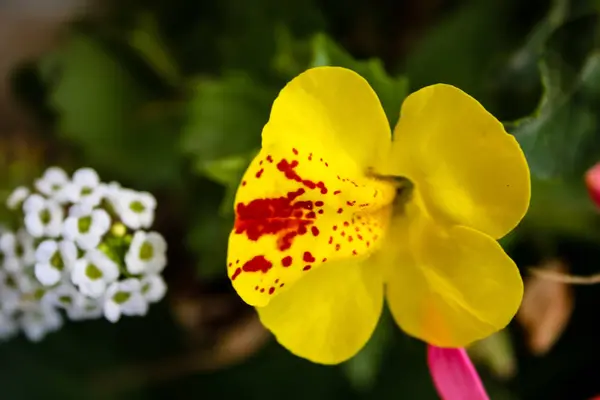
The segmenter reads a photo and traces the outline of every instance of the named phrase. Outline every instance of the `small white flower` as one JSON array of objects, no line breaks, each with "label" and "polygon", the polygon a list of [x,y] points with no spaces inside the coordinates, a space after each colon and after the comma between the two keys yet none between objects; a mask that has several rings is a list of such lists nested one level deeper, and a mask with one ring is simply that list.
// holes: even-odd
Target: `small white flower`
[{"label": "small white flower", "polygon": [[74,264],[77,259],[77,249],[74,242],[66,240],[58,242],[51,240],[46,240],[39,244],[35,254],[36,258],[35,271],[36,278],[45,286],[52,286],[59,282],[63,276],[70,274]]},{"label": "small white flower", "polygon": [[164,238],[158,232],[152,232],[136,231],[133,237],[128,251],[125,256],[125,261],[128,271],[133,274],[150,273],[158,273],[162,271],[167,264],[166,256],[167,244]]},{"label": "small white flower", "polygon": [[2,252],[4,256],[4,260],[2,266],[8,271],[15,272],[31,265],[35,262],[34,243],[33,237],[27,233],[24,229],[20,229],[16,234],[9,232],[0,235],[0,252]]},{"label": "small white flower", "polygon": [[70,211],[70,215],[65,221],[63,229],[63,234],[65,238],[76,242],[78,246],[84,250],[92,249],[97,247],[106,233],[109,229],[111,224],[110,217],[106,211],[102,209],[92,209],[86,206],[73,206]]},{"label": "small white flower", "polygon": [[75,307],[67,308],[67,314],[70,319],[76,321],[95,319],[101,317],[103,313],[102,304],[99,299],[94,299],[84,296],[80,294],[79,300]]},{"label": "small white flower", "polygon": [[113,283],[109,287],[106,292],[104,307],[104,314],[107,319],[112,322],[116,322],[120,319],[121,315],[132,316],[142,316],[146,314],[148,310],[148,304],[141,293],[141,284],[139,280],[134,278],[130,278],[125,280]]},{"label": "small white flower", "polygon": [[67,310],[77,308],[82,304],[84,297],[77,289],[74,285],[69,282],[63,282],[63,283],[45,292],[41,300],[42,304],[49,307],[61,308]]},{"label": "small white flower", "polygon": [[19,287],[19,275],[12,273],[0,270],[0,302],[2,306],[2,311],[10,313],[15,312],[19,308],[22,294]]},{"label": "small white flower", "polygon": [[101,183],[98,175],[95,170],[88,168],[80,168],[73,174],[72,181],[69,185],[68,189],[70,201],[74,203],[81,203],[90,207],[95,207],[101,202],[106,188]]},{"label": "small white flower", "polygon": [[166,284],[161,276],[156,274],[151,275],[147,275],[141,279],[141,292],[143,296],[147,301],[152,303],[160,301],[164,297],[166,293],[167,288]]},{"label": "small white flower", "polygon": [[71,278],[72,281],[84,295],[97,298],[103,295],[106,290],[107,285],[115,281],[119,276],[119,269],[116,263],[113,261],[100,250],[94,249],[88,251],[84,258],[77,260],[72,271]]},{"label": "small white flower", "polygon": [[63,219],[63,211],[59,203],[53,200],[46,199],[36,193],[27,198],[23,204],[23,210],[25,214],[25,218],[24,222],[27,230],[33,237],[40,237],[44,236],[51,237],[56,237],[61,234]]},{"label": "small white flower", "polygon": [[38,305],[27,308],[23,313],[19,321],[25,335],[30,341],[38,342],[44,338],[49,333],[56,331],[61,327],[63,322],[60,314],[56,309],[38,304]]},{"label": "small white flower", "polygon": [[15,336],[18,332],[19,328],[17,323],[13,316],[9,314],[4,312],[0,312],[0,340],[6,340],[11,338]]},{"label": "small white flower", "polygon": [[15,210],[20,207],[27,197],[29,196],[30,192],[29,188],[21,186],[15,189],[8,197],[6,203],[7,207],[11,210]]},{"label": "small white flower", "polygon": [[66,172],[60,168],[56,167],[51,167],[46,170],[41,178],[36,180],[34,184],[35,187],[38,191],[60,203],[69,202],[69,198],[67,188],[69,185],[69,178]]},{"label": "small white flower", "polygon": [[132,229],[149,228],[152,224],[154,220],[154,213],[156,206],[156,200],[150,193],[144,192],[138,192],[128,189],[115,190],[114,187],[110,193],[110,198],[117,213],[125,225]]}]

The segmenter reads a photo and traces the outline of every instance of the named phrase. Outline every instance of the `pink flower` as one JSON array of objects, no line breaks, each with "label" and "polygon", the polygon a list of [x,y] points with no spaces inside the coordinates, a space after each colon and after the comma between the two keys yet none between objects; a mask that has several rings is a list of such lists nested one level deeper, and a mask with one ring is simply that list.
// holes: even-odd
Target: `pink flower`
[{"label": "pink flower", "polygon": [[598,163],[588,170],[585,175],[585,182],[590,196],[596,206],[600,207],[600,163]]},{"label": "pink flower", "polygon": [[467,354],[464,348],[457,349],[443,348],[428,345],[428,362],[429,368],[433,381],[438,393],[443,400],[490,400],[485,390],[477,372]]}]

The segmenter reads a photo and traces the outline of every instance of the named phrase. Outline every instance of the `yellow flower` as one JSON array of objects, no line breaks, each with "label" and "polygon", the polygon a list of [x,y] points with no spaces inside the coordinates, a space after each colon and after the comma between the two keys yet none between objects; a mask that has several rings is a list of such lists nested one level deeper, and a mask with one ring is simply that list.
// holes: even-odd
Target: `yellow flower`
[{"label": "yellow flower", "polygon": [[291,81],[278,95],[262,134],[262,149],[250,165],[237,192],[235,203],[236,221],[229,240],[228,273],[237,292],[246,303],[256,307],[262,323],[272,331],[281,344],[295,354],[318,363],[335,364],[352,357],[368,341],[381,315],[384,295],[396,322],[407,333],[439,347],[462,347],[508,325],[522,299],[522,282],[517,268],[496,241],[513,229],[526,213],[531,193],[528,166],[517,141],[503,130],[503,126],[474,99],[453,86],[439,84],[424,88],[406,98],[392,140],[388,122],[377,96],[366,81],[353,71],[337,67],[320,67],[306,71]]}]

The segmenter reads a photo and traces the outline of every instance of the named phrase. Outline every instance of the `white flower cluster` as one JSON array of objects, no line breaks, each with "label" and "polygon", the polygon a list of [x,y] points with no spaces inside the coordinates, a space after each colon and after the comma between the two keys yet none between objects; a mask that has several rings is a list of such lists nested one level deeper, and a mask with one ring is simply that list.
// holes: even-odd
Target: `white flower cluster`
[{"label": "white flower cluster", "polygon": [[152,194],[121,188],[117,183],[103,184],[94,169],[86,168],[79,169],[70,177],[61,168],[51,167],[34,184],[34,190],[19,186],[7,199],[7,207],[22,218],[22,225],[14,231],[0,230],[0,339],[10,338],[21,330],[31,341],[39,341],[48,333],[60,329],[64,315],[71,320],[95,319],[103,316],[111,322],[117,322],[121,316],[142,316],[147,313],[149,305],[162,299],[166,292],[166,285],[161,275],[166,263],[167,244],[159,233],[148,231],[154,220],[156,202]]}]

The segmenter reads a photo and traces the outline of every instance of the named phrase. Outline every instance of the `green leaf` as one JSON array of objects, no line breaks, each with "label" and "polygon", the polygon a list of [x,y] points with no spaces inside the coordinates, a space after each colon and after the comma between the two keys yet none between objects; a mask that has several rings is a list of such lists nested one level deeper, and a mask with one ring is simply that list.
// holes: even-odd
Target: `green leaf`
[{"label": "green leaf", "polygon": [[50,103],[57,113],[60,134],[82,150],[82,159],[103,172],[107,172],[118,179],[133,181],[148,187],[161,185],[179,178],[180,158],[177,146],[176,133],[178,129],[177,113],[163,113],[164,107],[158,108],[152,106],[150,95],[134,77],[124,64],[109,51],[108,47],[91,37],[80,34],[73,34],[68,43],[58,51],[40,62],[40,71],[48,86]]},{"label": "green leaf", "polygon": [[181,78],[178,67],[170,54],[160,34],[156,18],[151,13],[142,13],[138,18],[137,25],[134,29],[129,38],[129,44],[134,49],[148,62],[161,77],[171,84],[177,84]]},{"label": "green leaf", "polygon": [[193,85],[193,94],[187,110],[187,122],[183,130],[181,145],[183,149],[193,157],[197,171],[205,171],[205,164],[214,161],[249,153],[260,147],[261,133],[263,127],[268,120],[271,104],[275,97],[276,93],[254,82],[248,76],[237,74],[230,74],[220,79],[214,80],[198,80]]},{"label": "green leaf", "polygon": [[[581,179],[584,173],[597,159],[600,149],[600,123],[598,111],[600,105],[600,51],[595,44],[598,32],[598,18],[595,16],[576,19],[566,24],[553,35],[540,65],[544,94],[537,111],[533,116],[506,125],[508,130],[515,135],[527,157],[532,174],[540,179]],[[577,49],[573,49],[572,40],[579,40]]]},{"label": "green leaf", "polygon": [[234,200],[237,189],[244,173],[251,161],[259,151],[254,151],[244,155],[237,155],[213,161],[206,162],[199,165],[200,172],[210,179],[225,186],[226,190],[223,201],[220,207],[220,211],[221,215],[226,216],[232,214],[234,205]]}]

